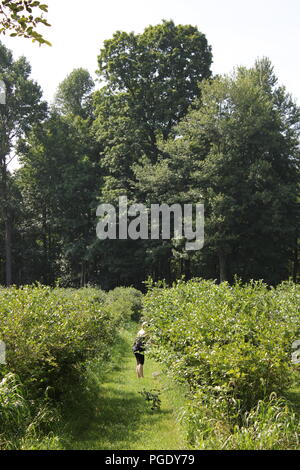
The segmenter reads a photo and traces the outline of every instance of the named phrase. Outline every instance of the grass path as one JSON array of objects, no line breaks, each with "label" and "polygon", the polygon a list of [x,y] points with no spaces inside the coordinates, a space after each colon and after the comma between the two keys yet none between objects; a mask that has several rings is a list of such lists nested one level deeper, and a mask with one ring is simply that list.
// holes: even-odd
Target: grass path
[{"label": "grass path", "polygon": [[[131,329],[121,332],[120,340],[116,346],[113,361],[108,370],[104,374],[102,364],[94,364],[90,371],[92,382],[98,386],[93,391],[93,400],[89,404],[86,400],[81,401],[81,405],[69,413],[67,434],[73,436],[63,443],[66,449],[101,450],[184,450],[184,444],[183,431],[177,419],[179,410],[184,400],[184,393],[168,381],[161,373],[159,366],[150,359],[146,359],[145,368],[145,378],[138,380],[135,371],[135,359],[131,351],[135,330]],[[161,391],[161,411],[151,411],[150,406],[140,393],[144,388],[148,391],[156,389]]]},{"label": "grass path", "polygon": [[[115,347],[111,362],[104,366],[102,361],[93,361],[88,370],[88,390],[82,390],[82,386],[74,389],[75,401],[71,400],[72,406],[65,406],[64,418],[60,430],[54,431],[54,438],[49,438],[42,442],[29,444],[29,449],[86,450],[182,450],[186,449],[183,430],[178,419],[181,409],[185,403],[184,391],[170,382],[162,373],[159,365],[152,360],[146,357],[145,370],[145,379],[137,379],[135,369],[135,359],[131,349],[136,331],[136,323],[129,328],[122,331]],[[161,410],[153,411],[140,393],[144,389],[148,391],[160,390]],[[300,418],[300,387],[296,387],[285,394],[291,402],[296,413]]]}]

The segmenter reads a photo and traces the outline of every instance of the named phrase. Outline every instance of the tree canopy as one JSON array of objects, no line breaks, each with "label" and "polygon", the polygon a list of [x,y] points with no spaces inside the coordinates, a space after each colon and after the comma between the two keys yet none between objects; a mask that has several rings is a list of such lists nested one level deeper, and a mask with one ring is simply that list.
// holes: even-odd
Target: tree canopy
[{"label": "tree canopy", "polygon": [[119,31],[111,39],[104,42],[104,46],[99,56],[99,75],[107,84],[109,92],[114,95],[121,93],[125,95],[132,114],[147,130],[152,140],[159,131],[165,139],[173,126],[185,115],[187,109],[199,92],[198,83],[211,75],[210,67],[212,62],[212,56],[211,49],[204,34],[195,27],[187,25],[175,25],[173,21],[163,21],[160,25],[150,26],[141,34],[128,33]]},{"label": "tree canopy", "polygon": [[0,106],[0,185],[1,189],[0,196],[2,218],[5,228],[5,249],[6,271],[6,281],[9,285],[12,279],[11,238],[11,233],[12,229],[10,191],[9,187],[10,183],[8,166],[11,160],[14,156],[16,145],[21,138],[28,135],[35,123],[40,121],[45,118],[47,109],[47,104],[41,100],[42,96],[42,91],[38,84],[30,78],[31,68],[29,64],[24,57],[14,60],[11,52],[0,42],[0,79],[4,82],[6,91],[6,97],[5,104]]},{"label": "tree canopy", "polygon": [[266,59],[261,59],[250,70],[240,66],[232,76],[218,77],[201,85],[201,97],[186,117],[173,131],[173,135],[163,147],[166,157],[162,157],[157,165],[139,166],[137,170],[139,185],[149,191],[153,188],[171,199],[201,201],[205,204],[206,218],[205,240],[206,246],[204,252],[219,264],[219,276],[221,280],[228,280],[235,274],[247,279],[261,275],[270,282],[288,275],[287,257],[295,241],[298,226],[297,201],[299,186],[299,109],[284,88],[279,87],[270,62]]},{"label": "tree canopy", "polygon": [[[104,43],[98,58],[101,87],[97,90],[89,72],[83,68],[74,69],[58,86],[54,103],[48,110],[40,88],[30,77],[30,66],[24,57],[14,61],[11,52],[0,43],[0,78],[6,89],[6,102],[0,105],[0,183],[1,187],[0,236],[0,283],[30,283],[36,281],[67,286],[95,284],[107,290],[123,284],[143,288],[148,275],[155,280],[165,279],[169,283],[183,276],[233,282],[236,275],[243,280],[262,279],[273,285],[292,276],[296,282],[299,278],[299,149],[300,109],[284,87],[279,85],[270,60],[262,58],[249,68],[238,66],[231,75],[213,76],[211,72],[212,54],[205,35],[191,25],[175,25],[173,21],[164,21],[138,34],[119,31]],[[176,204],[183,210],[185,204],[205,204],[205,243],[202,251],[186,251],[186,239],[176,237],[172,227],[169,239],[99,240],[96,235],[97,207],[100,203],[118,205],[120,196],[127,196],[128,204],[139,203],[150,210],[152,204]],[[22,166],[12,174],[9,168],[9,161],[17,154]]]},{"label": "tree canopy", "polygon": [[55,105],[63,114],[71,114],[83,117],[87,117],[91,112],[91,93],[95,85],[93,80],[88,71],[82,68],[80,68],[72,71],[59,86],[56,94]]}]

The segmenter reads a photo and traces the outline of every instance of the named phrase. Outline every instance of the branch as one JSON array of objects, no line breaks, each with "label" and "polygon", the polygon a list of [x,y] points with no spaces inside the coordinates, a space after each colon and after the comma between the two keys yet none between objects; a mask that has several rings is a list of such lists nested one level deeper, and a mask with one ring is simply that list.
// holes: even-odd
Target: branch
[{"label": "branch", "polygon": [[34,42],[51,46],[51,43],[44,38],[36,29],[39,24],[43,24],[45,26],[51,26],[43,16],[43,12],[48,12],[48,6],[36,0],[0,0],[0,34],[5,35],[7,31],[10,31],[10,37],[23,37],[31,39]]}]

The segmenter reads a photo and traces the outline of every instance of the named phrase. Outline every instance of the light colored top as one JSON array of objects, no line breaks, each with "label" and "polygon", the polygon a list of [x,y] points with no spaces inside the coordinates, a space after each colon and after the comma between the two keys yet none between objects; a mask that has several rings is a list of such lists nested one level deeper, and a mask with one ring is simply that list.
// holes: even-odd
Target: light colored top
[{"label": "light colored top", "polygon": [[144,329],[142,328],[143,329],[139,330],[138,334],[137,332],[137,337],[141,337],[146,335],[146,333]]}]

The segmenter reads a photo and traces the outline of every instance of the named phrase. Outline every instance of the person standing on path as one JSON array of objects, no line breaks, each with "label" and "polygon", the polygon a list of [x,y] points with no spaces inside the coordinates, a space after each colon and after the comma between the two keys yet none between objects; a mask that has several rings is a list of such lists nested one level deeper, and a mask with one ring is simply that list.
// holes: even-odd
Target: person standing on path
[{"label": "person standing on path", "polygon": [[145,328],[147,327],[147,323],[145,322],[141,324],[141,329],[138,331],[137,336],[132,349],[137,361],[136,372],[139,379],[144,377],[143,369],[145,360],[145,346],[146,336],[147,334]]}]

